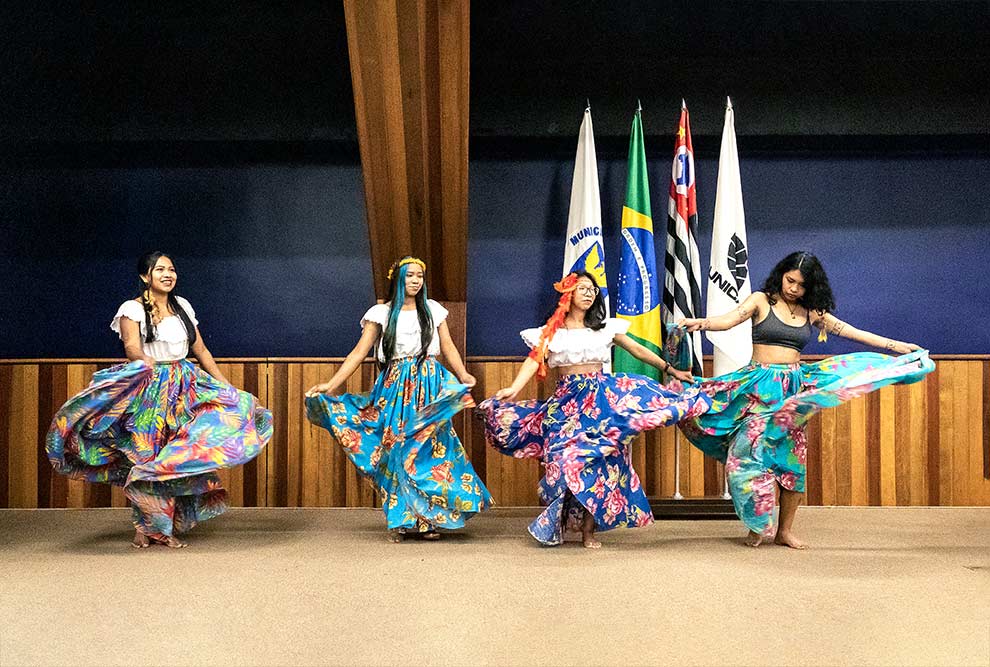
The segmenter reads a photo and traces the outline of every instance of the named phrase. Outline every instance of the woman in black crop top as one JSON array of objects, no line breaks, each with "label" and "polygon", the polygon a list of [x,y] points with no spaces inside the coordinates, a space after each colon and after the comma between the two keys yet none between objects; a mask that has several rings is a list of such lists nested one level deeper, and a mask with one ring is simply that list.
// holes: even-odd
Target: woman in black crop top
[{"label": "woman in black crop top", "polygon": [[[807,546],[792,533],[793,521],[804,492],[806,468],[806,438],[803,425],[822,408],[833,406],[889,384],[915,382],[935,367],[924,351],[914,344],[883,337],[854,327],[834,317],[835,302],[822,263],[811,253],[795,252],[779,261],[759,292],[753,293],[732,312],[702,319],[685,319],[678,322],[689,331],[726,331],[751,319],[753,326],[753,349],[751,364],[703,384],[714,400],[712,411],[681,424],[682,430],[695,447],[724,462],[736,512],[751,531],[747,543],[756,547],[772,535],[776,544],[803,550]],[[817,362],[800,364],[801,351],[811,337],[812,327],[819,329],[821,341],[830,333],[903,356],[895,357],[873,353],[839,355]],[[779,523],[773,519],[779,490]]]}]

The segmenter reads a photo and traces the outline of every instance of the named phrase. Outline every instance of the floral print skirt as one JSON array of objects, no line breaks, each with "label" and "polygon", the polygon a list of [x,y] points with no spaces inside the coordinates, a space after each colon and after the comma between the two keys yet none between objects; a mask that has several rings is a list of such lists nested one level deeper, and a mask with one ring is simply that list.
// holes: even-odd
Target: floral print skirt
[{"label": "floral print skirt", "polygon": [[667,389],[652,379],[636,375],[592,373],[565,376],[560,379],[553,395],[543,403],[536,401],[506,402],[490,399],[478,406],[484,416],[486,441],[501,453],[518,458],[541,458],[545,468],[545,474],[539,485],[539,495],[546,508],[529,526],[530,534],[543,545],[559,545],[562,541],[565,528],[577,529],[585,511],[593,515],[597,530],[650,525],[653,519],[649,503],[631,463],[630,448],[632,441],[643,431],[672,424],[688,417],[695,417],[708,410],[711,400],[696,387],[679,394]]},{"label": "floral print skirt", "polygon": [[187,360],[150,365],[139,360],[97,372],[88,388],[69,400],[55,415],[46,440],[46,454],[56,470],[73,478],[122,486],[133,508],[134,526],[153,539],[162,539],[190,529],[199,522],[216,516],[226,510],[226,494],[215,471],[243,464],[256,457],[272,436],[272,413],[257,404],[256,398],[210,376]]},{"label": "floral print skirt", "polygon": [[360,472],[372,480],[379,494],[388,529],[407,529],[424,532],[437,528],[454,529],[462,527],[468,518],[492,505],[491,496],[465,455],[465,451],[448,418],[469,400],[467,387],[457,384],[450,372],[431,356],[418,365],[414,358],[395,359],[379,376],[370,394],[317,395],[306,399],[307,418],[310,422],[328,430]]},{"label": "floral print skirt", "polygon": [[908,384],[919,381],[935,368],[926,350],[895,357],[873,353],[844,354],[811,363],[779,364],[751,363],[737,371],[703,382],[702,387],[713,399],[711,410],[681,423],[680,428],[692,444],[708,455],[725,463],[730,492],[737,515],[753,532],[768,536],[775,532],[773,513],[776,506],[776,487],[800,493],[805,491],[807,448],[805,424],[817,412],[892,384]]}]

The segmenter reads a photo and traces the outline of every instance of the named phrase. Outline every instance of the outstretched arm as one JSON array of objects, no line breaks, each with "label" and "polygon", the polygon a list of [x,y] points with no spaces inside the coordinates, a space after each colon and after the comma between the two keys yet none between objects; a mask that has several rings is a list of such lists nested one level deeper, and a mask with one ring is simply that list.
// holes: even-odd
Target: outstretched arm
[{"label": "outstretched arm", "polygon": [[869,346],[881,349],[889,353],[904,354],[921,348],[917,345],[879,336],[870,332],[858,329],[829,313],[813,312],[809,314],[812,318],[812,324],[818,328],[832,334],[856,341]]},{"label": "outstretched arm", "polygon": [[230,384],[220,370],[210,352],[203,341],[203,338],[197,326],[196,331],[196,342],[192,345],[191,350],[202,368],[208,373],[215,378],[226,384]]},{"label": "outstretched arm", "polygon": [[453,342],[446,322],[442,322],[438,328],[441,353],[447,364],[457,377],[459,381],[469,387],[473,387],[476,383],[476,379],[468,372],[456,347]]},{"label": "outstretched arm", "polygon": [[381,326],[376,323],[368,322],[364,326],[361,338],[345,359],[340,368],[328,382],[316,385],[308,389],[305,395],[309,397],[322,393],[331,394],[338,390],[341,385],[356,371],[375,345],[381,335]]},{"label": "outstretched arm", "polygon": [[673,367],[665,360],[660,357],[652,351],[638,343],[635,340],[624,334],[616,334],[613,339],[615,344],[626,351],[638,360],[653,366],[666,373],[684,382],[694,382],[694,377],[690,372],[677,369]]},{"label": "outstretched arm", "polygon": [[690,333],[701,330],[712,331],[721,331],[728,330],[755,316],[759,311],[761,304],[767,304],[766,295],[762,292],[755,292],[748,297],[734,310],[715,317],[697,318],[686,318],[676,322],[680,326],[685,326]]},{"label": "outstretched arm", "polygon": [[494,397],[500,400],[513,400],[518,394],[534,376],[539,368],[539,364],[531,358],[527,357],[517,375],[510,386],[497,391]]}]

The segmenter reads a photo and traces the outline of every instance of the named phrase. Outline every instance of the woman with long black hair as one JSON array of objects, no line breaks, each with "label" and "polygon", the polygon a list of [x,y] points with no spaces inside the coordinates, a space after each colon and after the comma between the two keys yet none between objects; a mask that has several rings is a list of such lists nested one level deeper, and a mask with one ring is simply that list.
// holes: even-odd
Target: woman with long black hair
[{"label": "woman with long black hair", "polygon": [[[935,366],[917,345],[883,337],[851,326],[835,317],[835,300],[822,264],[814,255],[795,251],[780,261],[771,272],[761,291],[754,292],[733,311],[716,317],[682,319],[678,324],[689,330],[724,331],[752,319],[753,361],[737,371],[706,381],[702,386],[713,398],[712,410],[680,425],[687,438],[704,453],[725,463],[730,492],[738,515],[750,530],[747,544],[755,547],[771,536],[780,545],[803,550],[807,545],[794,535],[792,527],[805,487],[807,441],[803,425],[817,412],[888,385],[917,382]],[[830,333],[902,356],[897,357],[865,352],[839,355],[815,362],[800,364],[801,352],[812,337],[813,328],[818,328],[821,342]],[[774,518],[779,493],[779,522]]]},{"label": "woman with long black hair", "polygon": [[[398,542],[408,533],[417,533],[427,540],[440,538],[437,528],[454,529],[462,527],[467,519],[491,505],[491,497],[471,465],[449,419],[422,419],[424,408],[438,401],[445,405],[458,395],[469,401],[467,389],[475,384],[453,343],[446,323],[447,309],[427,297],[424,261],[407,256],[393,264],[389,272],[391,301],[371,307],[361,320],[364,333],[330,381],[311,387],[306,394],[307,419],[329,431],[361,473],[370,478],[378,491],[391,541]],[[374,347],[381,371],[370,394],[333,395],[358,368]],[[453,376],[436,358],[441,354],[454,372]]]},{"label": "woman with long black hair", "polygon": [[[256,456],[272,436],[272,413],[257,404],[255,397],[231,386],[217,366],[200,333],[195,311],[187,300],[176,294],[177,274],[170,256],[154,251],[139,258],[140,296],[122,303],[110,326],[121,337],[128,363],[97,372],[88,388],[68,401],[55,416],[46,441],[47,456],[57,471],[75,478],[120,485],[132,506],[136,532],[132,545],[141,549],[156,541],[176,549],[186,546],[176,535],[226,510],[226,494],[215,471],[247,463]],[[186,358],[190,352],[198,359],[201,371]]]}]

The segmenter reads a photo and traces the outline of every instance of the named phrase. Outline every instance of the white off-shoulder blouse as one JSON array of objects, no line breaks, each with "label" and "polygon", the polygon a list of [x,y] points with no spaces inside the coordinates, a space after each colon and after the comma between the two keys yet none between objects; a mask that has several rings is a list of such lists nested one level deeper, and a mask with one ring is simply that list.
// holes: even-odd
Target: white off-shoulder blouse
[{"label": "white off-shoulder blouse", "polygon": [[[393,357],[397,358],[418,356],[421,349],[421,328],[416,310],[403,310],[399,312],[396,327],[396,341]],[[427,351],[428,356],[437,356],[440,352],[440,343],[438,329],[441,323],[445,321],[448,315],[448,310],[432,299],[428,299],[427,303],[431,311],[434,329],[433,336]],[[384,330],[387,324],[390,306],[390,302],[383,304],[378,304],[370,308],[361,319],[361,328],[370,322],[376,323]],[[377,357],[381,363],[385,362],[382,341],[380,337],[377,347]]]},{"label": "white off-shoulder blouse", "polygon": [[[120,318],[125,317],[139,324],[143,350],[145,354],[161,362],[181,360],[185,358],[189,353],[188,335],[181,319],[178,315],[172,315],[163,319],[156,327],[156,341],[145,342],[147,333],[145,311],[142,304],[134,300],[128,300],[120,306],[110,325],[112,330],[121,336]],[[195,312],[189,302],[181,296],[175,296],[194,326],[198,326]]]},{"label": "white off-shoulder blouse", "polygon": [[[596,331],[589,328],[575,329],[559,328],[549,343],[547,363],[550,368],[595,363],[608,363],[611,359],[611,349],[614,344],[614,336],[627,333],[630,324],[627,320],[616,318],[609,318],[602,329]],[[522,330],[519,334],[530,349],[534,348],[538,343],[543,327]]]}]

